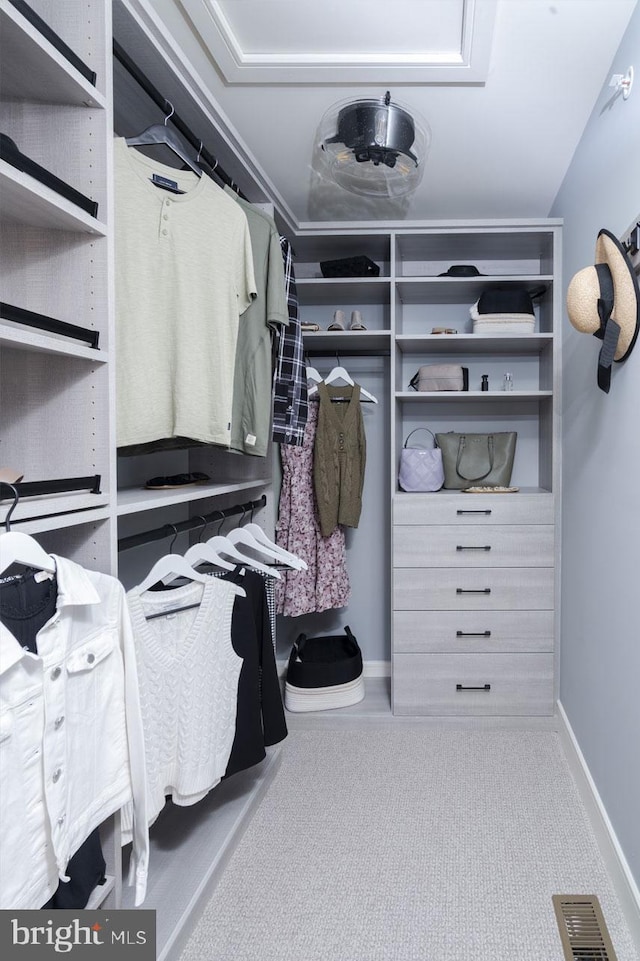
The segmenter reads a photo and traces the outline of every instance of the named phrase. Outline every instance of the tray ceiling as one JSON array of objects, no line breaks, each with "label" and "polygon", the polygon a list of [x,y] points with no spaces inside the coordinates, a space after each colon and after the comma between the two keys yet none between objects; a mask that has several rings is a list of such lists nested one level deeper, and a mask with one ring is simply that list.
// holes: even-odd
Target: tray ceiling
[{"label": "tray ceiling", "polygon": [[382,8],[364,0],[346,3],[342,0],[181,0],[181,5],[208,46],[227,84],[256,83],[298,84],[378,81],[383,68],[386,83],[481,83],[487,78],[496,0],[396,0]]}]

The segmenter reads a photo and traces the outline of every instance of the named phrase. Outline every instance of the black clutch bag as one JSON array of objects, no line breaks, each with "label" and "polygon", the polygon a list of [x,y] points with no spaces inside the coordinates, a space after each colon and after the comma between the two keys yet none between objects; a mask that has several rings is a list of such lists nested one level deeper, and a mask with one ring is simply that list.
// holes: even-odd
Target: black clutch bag
[{"label": "black clutch bag", "polygon": [[355,277],[378,277],[380,273],[380,267],[367,256],[357,256],[353,257],[321,262],[320,267],[323,277],[328,278]]}]

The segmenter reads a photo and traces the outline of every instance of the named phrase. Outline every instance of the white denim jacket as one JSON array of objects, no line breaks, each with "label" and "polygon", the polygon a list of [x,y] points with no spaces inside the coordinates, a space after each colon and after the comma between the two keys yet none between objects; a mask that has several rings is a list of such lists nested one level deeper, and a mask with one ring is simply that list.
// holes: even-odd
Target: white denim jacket
[{"label": "white denim jacket", "polygon": [[133,848],[129,881],[136,886],[136,905],[145,898],[149,851],[146,809],[144,744],[133,638],[124,590],[118,579],[85,569],[67,559],[54,555],[58,590],[56,613],[37,634],[37,656],[22,648],[11,632],[0,623],[0,909],[40,908],[50,898],[65,875],[67,863],[92,830],[127,803],[133,804],[134,819]]}]

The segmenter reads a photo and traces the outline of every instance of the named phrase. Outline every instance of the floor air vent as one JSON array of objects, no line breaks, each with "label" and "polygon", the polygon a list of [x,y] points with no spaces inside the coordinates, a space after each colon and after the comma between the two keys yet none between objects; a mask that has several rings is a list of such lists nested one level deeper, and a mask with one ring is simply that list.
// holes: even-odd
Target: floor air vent
[{"label": "floor air vent", "polygon": [[596,896],[576,895],[554,895],[552,899],[559,928],[566,961],[618,961],[609,935],[599,901]]}]

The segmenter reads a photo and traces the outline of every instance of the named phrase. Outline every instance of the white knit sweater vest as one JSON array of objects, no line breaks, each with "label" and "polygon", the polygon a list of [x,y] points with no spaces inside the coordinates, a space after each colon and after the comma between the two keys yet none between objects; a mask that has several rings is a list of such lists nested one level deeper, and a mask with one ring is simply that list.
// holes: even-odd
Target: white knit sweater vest
[{"label": "white knit sweater vest", "polygon": [[[245,595],[241,587],[212,577],[205,584],[194,583],[165,592],[141,594],[137,587],[126,594],[134,632],[144,733],[147,776],[149,825],[157,818],[169,794],[177,805],[191,805],[202,799],[220,780],[225,773],[235,734],[238,682],[243,661],[233,650],[231,639],[231,621],[235,597]],[[147,615],[191,606],[196,608],[149,619]],[[127,825],[124,817],[125,840]]]}]

